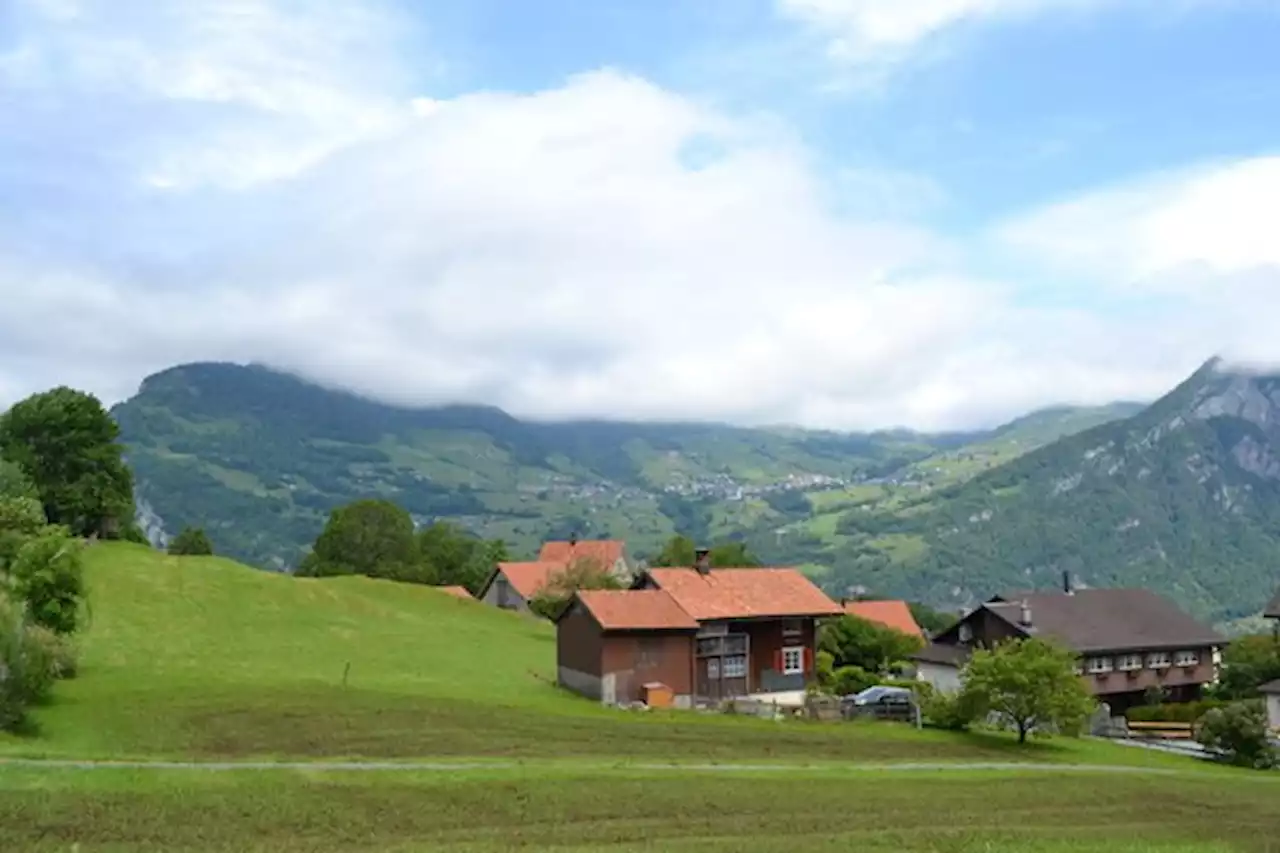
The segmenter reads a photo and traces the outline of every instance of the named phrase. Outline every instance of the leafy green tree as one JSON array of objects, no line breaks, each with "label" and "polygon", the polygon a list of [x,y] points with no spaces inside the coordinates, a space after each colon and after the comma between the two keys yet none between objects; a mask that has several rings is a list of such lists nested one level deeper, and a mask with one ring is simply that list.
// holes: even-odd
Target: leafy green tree
[{"label": "leafy green tree", "polygon": [[[695,563],[697,546],[693,539],[682,535],[677,535],[669,540],[658,555],[651,561],[653,566],[668,567],[689,567]],[[712,567],[735,568],[749,568],[761,566],[759,560],[740,542],[728,542],[712,546],[708,551]]]},{"label": "leafy green tree", "polygon": [[16,463],[0,458],[0,498],[26,498],[39,499],[39,493],[34,483],[22,468]]},{"label": "leafy green tree", "polygon": [[1196,735],[1197,741],[1208,749],[1218,753],[1235,765],[1260,769],[1270,769],[1277,765],[1277,752],[1270,742],[1268,719],[1263,703],[1258,700],[1249,700],[1210,710],[1198,722]]},{"label": "leafy green tree", "polygon": [[906,660],[923,646],[921,638],[851,615],[847,615],[824,623],[820,629],[819,647],[831,654],[836,667],[856,667],[871,674],[885,674],[893,664]]},{"label": "leafy green tree", "polygon": [[448,522],[435,522],[418,531],[417,538],[420,559],[429,571],[429,583],[440,585],[462,585],[474,594],[478,592],[495,565],[508,559],[506,544],[499,540],[482,540],[459,525]]},{"label": "leafy green tree", "polygon": [[115,537],[133,520],[133,479],[117,442],[119,428],[94,395],[62,387],[26,398],[0,417],[0,453],[23,469],[35,485],[49,521],[68,526],[75,535]]},{"label": "leafy green tree", "polygon": [[49,526],[22,545],[10,566],[9,573],[12,597],[25,605],[25,609],[32,622],[60,635],[72,634],[79,628],[84,595],[83,568],[81,554],[83,544],[63,526]]},{"label": "leafy green tree", "polygon": [[1037,638],[1006,641],[990,649],[976,649],[963,673],[962,699],[975,717],[994,712],[1017,729],[1019,743],[1024,743],[1029,733],[1052,726],[1065,733],[1078,733],[1094,707],[1094,700],[1075,672],[1074,653]]},{"label": "leafy green tree", "polygon": [[955,624],[957,617],[937,610],[919,602],[908,602],[910,612],[918,625],[932,637]]},{"label": "leafy green tree", "polygon": [[20,549],[29,539],[39,533],[48,523],[42,507],[38,500],[28,497],[12,497],[0,496],[0,580],[6,574],[10,565]]},{"label": "leafy green tree", "polygon": [[353,574],[397,580],[421,579],[423,574],[412,519],[408,512],[390,501],[367,498],[333,510],[311,553],[299,568],[298,574],[304,576],[324,576]]},{"label": "leafy green tree", "polygon": [[1258,634],[1237,638],[1227,645],[1222,654],[1222,665],[1216,695],[1224,699],[1244,699],[1258,697],[1258,687],[1268,682],[1280,678],[1280,640],[1270,634]]},{"label": "leafy green tree", "polygon": [[172,540],[168,548],[168,553],[177,556],[211,556],[214,552],[211,541],[203,529],[194,527],[186,527]]},{"label": "leafy green tree", "polygon": [[621,581],[603,567],[597,560],[590,558],[582,558],[572,563],[564,570],[555,574],[538,590],[530,601],[530,609],[535,613],[546,618],[552,618],[558,614],[574,593],[580,590],[615,590],[624,588]]}]

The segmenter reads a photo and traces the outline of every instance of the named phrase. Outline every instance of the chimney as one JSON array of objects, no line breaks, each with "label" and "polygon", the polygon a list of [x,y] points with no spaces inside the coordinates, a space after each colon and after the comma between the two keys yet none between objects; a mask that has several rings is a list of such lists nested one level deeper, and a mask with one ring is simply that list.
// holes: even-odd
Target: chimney
[{"label": "chimney", "polygon": [[576,531],[571,533],[568,540],[571,548],[577,545],[578,540],[578,536]]},{"label": "chimney", "polygon": [[1063,592],[1067,595],[1073,595],[1074,593],[1069,570],[1064,570],[1062,573]]},{"label": "chimney", "polygon": [[1030,627],[1032,624],[1032,615],[1031,608],[1028,602],[1024,599],[1021,603],[1020,618],[1020,625],[1024,627]]},{"label": "chimney", "polygon": [[711,568],[710,553],[709,549],[703,548],[699,548],[695,550],[695,560],[694,567],[697,572],[704,575],[709,574]]}]

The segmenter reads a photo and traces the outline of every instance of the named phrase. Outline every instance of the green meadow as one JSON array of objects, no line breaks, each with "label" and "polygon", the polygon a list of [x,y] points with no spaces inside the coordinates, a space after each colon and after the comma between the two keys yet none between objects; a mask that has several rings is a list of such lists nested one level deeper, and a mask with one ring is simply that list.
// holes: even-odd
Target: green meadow
[{"label": "green meadow", "polygon": [[[1057,739],[1020,748],[1005,736],[953,734],[884,724],[776,722],[685,712],[631,712],[605,709],[561,692],[554,683],[555,634],[549,625],[419,587],[357,578],[307,580],[263,573],[218,558],[174,558],[139,546],[101,543],[86,552],[91,609],[78,678],[58,684],[54,701],[36,712],[32,732],[0,738],[0,851],[373,851],[550,849],[601,850],[810,850],[1049,851],[1261,851],[1266,839],[1280,837],[1280,778],[1205,766],[1197,762],[1088,740]],[[196,762],[204,768],[68,766],[67,759]],[[221,770],[206,763],[286,761],[287,767]],[[334,768],[334,761],[379,762],[377,768]],[[59,764],[7,763],[5,759],[61,759]]]}]

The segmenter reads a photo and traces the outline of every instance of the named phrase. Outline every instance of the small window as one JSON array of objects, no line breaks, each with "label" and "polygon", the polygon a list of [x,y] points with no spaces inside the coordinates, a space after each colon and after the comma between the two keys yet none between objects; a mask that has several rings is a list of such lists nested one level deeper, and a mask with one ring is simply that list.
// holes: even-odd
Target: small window
[{"label": "small window", "polygon": [[788,675],[804,674],[804,647],[789,647],[782,650],[783,664],[783,674]]},{"label": "small window", "polygon": [[972,641],[973,637],[972,627],[966,623],[960,625],[958,629],[958,635],[960,643],[968,643]]},{"label": "small window", "polygon": [[1112,671],[1113,665],[1112,659],[1108,657],[1102,657],[1100,658],[1091,658],[1088,660],[1087,667],[1088,672],[1096,674],[1105,673]]},{"label": "small window", "polygon": [[1199,665],[1199,654],[1195,651],[1180,651],[1176,654],[1175,661],[1175,665],[1182,667],[1189,667]]},{"label": "small window", "polygon": [[1167,652],[1158,652],[1148,655],[1147,664],[1149,668],[1156,669],[1165,669],[1171,666],[1171,655]]},{"label": "small window", "polygon": [[1120,657],[1118,667],[1122,671],[1132,671],[1141,669],[1143,664],[1143,659],[1141,655],[1137,654],[1128,654]]},{"label": "small window", "polygon": [[724,678],[745,678],[747,673],[747,659],[745,655],[737,655],[724,658],[722,670]]},{"label": "small window", "polygon": [[784,619],[782,629],[783,637],[787,639],[798,638],[803,634],[803,621],[800,619]]},{"label": "small window", "polygon": [[716,658],[711,658],[706,660],[707,672],[707,676],[709,680],[714,681],[721,679],[720,659]]}]

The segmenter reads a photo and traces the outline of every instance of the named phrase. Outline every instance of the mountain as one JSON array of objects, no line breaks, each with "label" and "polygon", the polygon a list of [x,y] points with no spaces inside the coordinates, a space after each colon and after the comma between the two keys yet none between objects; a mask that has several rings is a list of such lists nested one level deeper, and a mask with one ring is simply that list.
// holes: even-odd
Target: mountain
[{"label": "mountain", "polygon": [[[1095,586],[1143,586],[1165,591],[1201,616],[1227,621],[1257,612],[1280,580],[1280,377],[1232,368],[1215,358],[1163,398],[1126,419],[1108,422],[1058,440],[965,481],[894,503],[882,501],[845,510],[836,525],[847,560],[841,566],[851,581],[910,592],[933,602],[971,603],[1000,589],[1057,586],[1065,570],[1079,584]],[[899,554],[886,554],[885,541],[899,543]]]},{"label": "mountain", "polygon": [[139,483],[139,501],[151,530],[173,532],[190,523],[206,526],[220,552],[268,568],[293,566],[334,507],[363,496],[386,496],[404,505],[420,520],[449,517],[485,536],[505,538],[515,554],[532,554],[544,537],[623,536],[637,554],[654,553],[676,530],[704,540],[740,538],[772,561],[828,565],[837,542],[816,532],[788,529],[816,517],[815,507],[838,508],[867,487],[894,490],[896,478],[912,483],[911,467],[949,458],[969,447],[992,458],[1009,458],[1067,430],[1119,415],[1119,410],[1063,410],[1033,416],[1033,429],[1013,424],[995,431],[924,435],[901,430],[862,434],[782,429],[749,429],[713,424],[524,421],[490,407],[460,406],[414,409],[389,406],[258,366],[192,363],[146,378],[137,395],[113,409]]}]

